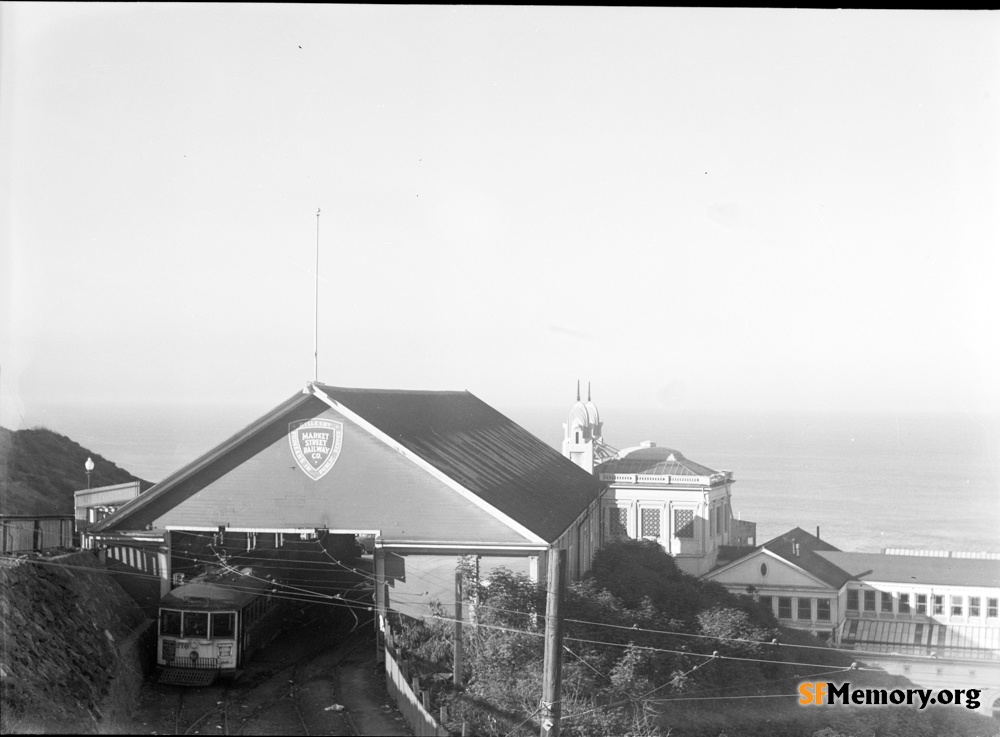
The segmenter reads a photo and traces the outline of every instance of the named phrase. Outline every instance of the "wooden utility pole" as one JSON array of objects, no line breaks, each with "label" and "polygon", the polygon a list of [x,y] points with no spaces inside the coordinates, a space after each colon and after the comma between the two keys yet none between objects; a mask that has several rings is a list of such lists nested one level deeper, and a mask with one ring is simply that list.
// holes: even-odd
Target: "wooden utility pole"
[{"label": "wooden utility pole", "polygon": [[453,663],[454,668],[453,681],[454,688],[461,688],[462,684],[463,656],[463,640],[462,627],[463,613],[462,609],[463,591],[463,575],[461,570],[457,570],[455,574],[455,616]]},{"label": "wooden utility pole", "polygon": [[561,704],[561,686],[563,622],[562,603],[565,597],[566,581],[566,551],[562,549],[551,549],[549,555],[546,614],[545,647],[544,658],[541,737],[560,737]]}]

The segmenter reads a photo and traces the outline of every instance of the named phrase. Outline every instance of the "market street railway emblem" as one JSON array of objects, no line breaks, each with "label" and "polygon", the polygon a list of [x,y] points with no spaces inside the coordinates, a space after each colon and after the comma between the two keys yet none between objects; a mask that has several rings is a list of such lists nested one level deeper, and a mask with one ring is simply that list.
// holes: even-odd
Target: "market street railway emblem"
[{"label": "market street railway emblem", "polygon": [[343,423],[331,420],[313,419],[289,423],[289,440],[292,452],[299,466],[314,480],[320,479],[331,469],[338,459],[342,445]]}]

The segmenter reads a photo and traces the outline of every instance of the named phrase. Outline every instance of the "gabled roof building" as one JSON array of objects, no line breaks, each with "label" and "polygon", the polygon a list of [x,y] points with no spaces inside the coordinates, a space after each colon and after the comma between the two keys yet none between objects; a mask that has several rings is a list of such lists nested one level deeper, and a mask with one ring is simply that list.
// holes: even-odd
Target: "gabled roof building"
[{"label": "gabled roof building", "polygon": [[245,536],[249,547],[257,543],[258,536],[335,534],[373,536],[381,606],[420,616],[432,600],[452,601],[454,572],[459,556],[476,557],[485,577],[492,566],[503,565],[538,578],[551,546],[567,548],[571,577],[586,571],[598,541],[597,512],[603,484],[469,392],[354,389],[312,383],[251,424],[139,496],[90,529],[95,536],[120,541],[125,533],[159,535],[163,541],[156,567],[168,591],[171,579],[171,534],[196,533]]}]

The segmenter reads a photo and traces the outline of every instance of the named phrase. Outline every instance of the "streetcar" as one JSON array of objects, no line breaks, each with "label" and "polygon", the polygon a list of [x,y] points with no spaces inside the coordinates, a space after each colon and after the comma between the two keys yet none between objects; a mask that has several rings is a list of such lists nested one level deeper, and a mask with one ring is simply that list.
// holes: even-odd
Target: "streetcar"
[{"label": "streetcar", "polygon": [[159,682],[180,685],[207,685],[220,676],[235,677],[240,673],[253,652],[276,635],[285,621],[289,608],[287,599],[272,594],[279,584],[265,575],[258,575],[254,569],[221,567],[203,573],[176,587],[160,600],[158,621],[157,666],[160,673]]}]

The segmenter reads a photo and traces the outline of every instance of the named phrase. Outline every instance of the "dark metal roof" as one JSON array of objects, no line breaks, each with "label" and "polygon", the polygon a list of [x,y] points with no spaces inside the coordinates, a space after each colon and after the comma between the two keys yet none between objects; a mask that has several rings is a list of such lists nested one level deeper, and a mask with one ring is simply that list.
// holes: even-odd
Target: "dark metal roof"
[{"label": "dark metal roof", "polygon": [[849,581],[893,582],[920,585],[943,585],[993,587],[1000,586],[1000,561],[983,559],[845,552],[799,528],[795,528],[761,545],[738,560],[742,560],[763,548],[813,575],[838,590]]},{"label": "dark metal roof", "polygon": [[431,391],[352,389],[317,384],[317,388],[376,427],[397,442],[495,508],[547,541],[554,542],[598,496],[604,485],[539,439],[467,391]]},{"label": "dark metal roof", "polygon": [[[836,547],[820,539],[800,528],[797,527],[765,543],[761,547],[766,549],[832,586],[838,589],[851,579],[851,575],[819,553],[840,550]],[[795,549],[796,543],[798,547],[797,555]]]},{"label": "dark metal roof", "polygon": [[[352,389],[317,384],[316,388],[387,435],[494,508],[548,542],[553,542],[577,519],[598,496],[604,485],[523,428],[468,392]],[[208,468],[215,475],[225,472],[224,458],[238,447],[271,443],[274,432],[285,432],[287,415],[310,403],[317,414],[328,406],[313,395],[300,392],[187,466],[180,469],[91,528],[91,532],[125,529],[136,520],[160,516],[198,491],[191,478]]]},{"label": "dark metal roof", "polygon": [[715,470],[687,459],[678,451],[670,448],[653,446],[639,448],[628,452],[622,457],[610,460],[597,467],[597,473],[710,476],[716,474]]}]

